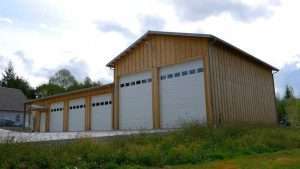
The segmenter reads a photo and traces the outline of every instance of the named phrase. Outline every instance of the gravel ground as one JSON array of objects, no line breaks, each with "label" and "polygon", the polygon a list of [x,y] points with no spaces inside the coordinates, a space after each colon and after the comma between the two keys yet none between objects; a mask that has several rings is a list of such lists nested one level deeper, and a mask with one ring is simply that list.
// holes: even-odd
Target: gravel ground
[{"label": "gravel ground", "polygon": [[123,136],[136,134],[147,133],[162,133],[170,131],[171,130],[140,130],[120,131],[122,130],[114,131],[103,131],[95,132],[97,131],[85,132],[40,132],[42,133],[36,132],[31,133],[25,132],[19,132],[0,129],[0,143],[8,143],[29,142],[34,142],[49,141],[62,140],[66,140],[82,138],[102,138],[114,136]]}]

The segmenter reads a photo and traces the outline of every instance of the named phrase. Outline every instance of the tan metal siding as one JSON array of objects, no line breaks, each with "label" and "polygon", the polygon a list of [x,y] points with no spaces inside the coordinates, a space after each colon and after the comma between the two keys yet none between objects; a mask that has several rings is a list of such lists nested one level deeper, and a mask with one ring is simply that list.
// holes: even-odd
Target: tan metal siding
[{"label": "tan metal siding", "polygon": [[150,36],[140,44],[130,51],[125,55],[118,60],[115,65],[116,69],[115,69],[117,76],[149,70],[153,68],[169,65],[181,63],[189,60],[198,58],[202,58],[207,55],[207,51],[208,41],[206,38],[182,37],[168,36],[163,36],[153,35]]},{"label": "tan metal siding", "polygon": [[209,66],[210,86],[212,101],[212,111],[214,115],[214,120],[215,124],[237,123],[241,122],[258,123],[263,123],[276,124],[276,114],[274,98],[273,77],[272,70],[264,67],[248,59],[241,54],[230,49],[220,44],[212,44],[209,49],[209,53],[208,62]]}]

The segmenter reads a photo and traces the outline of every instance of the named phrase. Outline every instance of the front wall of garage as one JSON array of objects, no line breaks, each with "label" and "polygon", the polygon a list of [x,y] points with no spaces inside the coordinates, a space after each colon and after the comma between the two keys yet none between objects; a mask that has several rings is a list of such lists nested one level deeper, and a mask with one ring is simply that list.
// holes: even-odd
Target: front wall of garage
[{"label": "front wall of garage", "polygon": [[[35,120],[31,119],[29,125],[33,125],[29,127],[37,131],[44,130],[44,127],[40,126],[43,123],[42,114],[44,111],[46,116],[45,123],[45,130],[55,132],[68,131],[75,131],[91,130],[92,120],[92,104],[91,102],[92,98],[104,95],[104,96],[113,94],[113,84],[109,84],[98,87],[76,91],[72,92],[68,94],[61,94],[63,95],[48,98],[44,98],[38,99],[26,104],[28,109],[32,105],[36,105],[50,108],[47,110],[36,110],[39,120]],[[72,111],[70,112],[70,103],[73,106],[77,106],[77,103],[73,104],[75,100],[80,100],[79,109],[84,112],[82,117],[82,113],[74,113],[76,114],[81,114],[73,116],[74,114],[70,117],[70,113],[71,113],[74,112],[72,106]],[[79,115],[83,120],[83,124],[81,120],[78,126],[73,123],[70,124],[70,118],[75,119],[79,119]],[[35,110],[31,110],[27,109],[28,113],[33,114],[29,112],[35,112]],[[105,122],[111,124],[113,120]],[[80,109],[80,104],[86,107],[81,108]],[[71,124],[73,126],[70,130],[69,128]],[[30,116],[31,118],[36,117],[34,115]],[[34,121],[38,121],[36,122],[34,126]],[[85,105],[90,105],[86,106]]]},{"label": "front wall of garage", "polygon": [[[183,115],[179,111],[173,113],[177,113],[173,118],[173,120],[169,120],[168,124],[163,122],[162,120],[173,116],[168,114],[167,117],[162,117],[167,114],[160,111],[169,112],[174,109],[165,108],[173,105],[170,100],[174,99],[171,93],[161,93],[160,78],[160,70],[164,71],[164,67],[173,66],[202,59],[203,61],[208,55],[208,41],[206,38],[184,37],[151,35],[144,40],[123,56],[115,63],[114,77],[115,85],[115,104],[114,111],[115,123],[120,123],[119,129],[125,128],[128,129],[125,124],[126,120],[124,116],[131,120],[129,124],[135,124],[131,122],[139,116],[145,118],[138,121],[145,126],[141,128],[167,128],[179,127],[180,121],[182,122],[192,118],[196,121],[201,121],[203,124],[207,122],[205,104],[204,75],[203,71],[194,81],[194,85],[198,84],[199,93],[193,102],[187,101],[185,103],[189,102],[194,105],[197,101],[198,106],[189,109],[189,105],[185,105],[183,109],[180,109],[187,115]],[[123,80],[129,77],[137,80],[139,79],[134,77],[146,72],[152,80],[152,84],[148,86],[146,90],[144,88],[136,86],[130,90],[120,88],[120,85],[126,81]],[[147,113],[140,108],[142,111],[131,112],[130,110],[138,110],[140,105],[145,105]],[[130,115],[125,115],[124,107],[129,106],[126,111],[133,114]],[[184,87],[182,86],[173,86],[175,91],[178,87]],[[203,69],[205,63],[201,63],[202,69]],[[165,99],[161,101],[162,94]],[[179,92],[174,94],[178,96]],[[128,100],[130,96],[132,100]],[[161,105],[165,105],[162,109]],[[150,115],[150,109],[152,113]]]}]

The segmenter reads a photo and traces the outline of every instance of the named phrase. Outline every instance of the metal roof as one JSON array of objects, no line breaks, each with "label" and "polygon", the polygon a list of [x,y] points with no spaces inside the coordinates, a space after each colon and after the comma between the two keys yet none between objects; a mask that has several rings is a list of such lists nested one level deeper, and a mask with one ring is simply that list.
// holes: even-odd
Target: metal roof
[{"label": "metal roof", "polygon": [[27,99],[26,97],[21,90],[17,89],[11,88],[0,87],[0,111],[5,111],[9,112],[18,111],[24,111],[24,104]]},{"label": "metal roof", "polygon": [[107,64],[108,67],[114,67],[114,63],[124,55],[145,39],[150,35],[157,35],[176,36],[191,37],[195,37],[208,38],[214,40],[223,44],[237,51],[242,53],[250,59],[254,60],[254,61],[267,67],[272,69],[273,70],[278,71],[279,69],[261,60],[231,44],[213,35],[207,34],[188,33],[171,32],[153,31],[148,31],[133,43],[127,48],[123,51]]}]

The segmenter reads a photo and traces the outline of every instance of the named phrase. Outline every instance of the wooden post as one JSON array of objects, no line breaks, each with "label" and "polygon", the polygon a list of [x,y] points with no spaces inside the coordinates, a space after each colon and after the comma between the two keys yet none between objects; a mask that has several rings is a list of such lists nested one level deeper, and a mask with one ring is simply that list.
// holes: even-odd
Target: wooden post
[{"label": "wooden post", "polygon": [[213,115],[212,108],[211,96],[210,81],[209,64],[209,60],[211,47],[210,45],[212,44],[209,44],[208,49],[207,55],[204,56],[204,65],[203,63],[204,69],[204,73],[205,91],[205,99],[206,107],[207,117],[207,121],[208,127],[213,127],[214,125]]},{"label": "wooden post", "polygon": [[85,130],[87,131],[91,130],[91,96],[86,96],[85,99]]},{"label": "wooden post", "polygon": [[69,100],[65,100],[64,102],[64,106],[63,119],[63,131],[68,131],[69,121]]},{"label": "wooden post", "polygon": [[47,107],[45,112],[46,114],[46,124],[45,128],[46,132],[49,132],[50,126],[50,116],[49,105],[46,105],[46,107]]},{"label": "wooden post", "polygon": [[115,83],[114,81],[114,86],[113,95],[114,93],[113,100],[113,129],[118,130],[120,126],[119,125],[119,78],[116,74],[116,70],[114,70],[114,77]]},{"label": "wooden post", "polygon": [[41,115],[40,117],[41,112],[39,111],[38,110],[35,114],[36,123],[35,124],[35,131],[38,132],[40,131],[40,119]]},{"label": "wooden post", "polygon": [[158,69],[157,67],[152,69],[152,102],[153,120],[153,126],[155,129],[159,129],[160,127],[160,96],[159,77],[159,67]]}]

